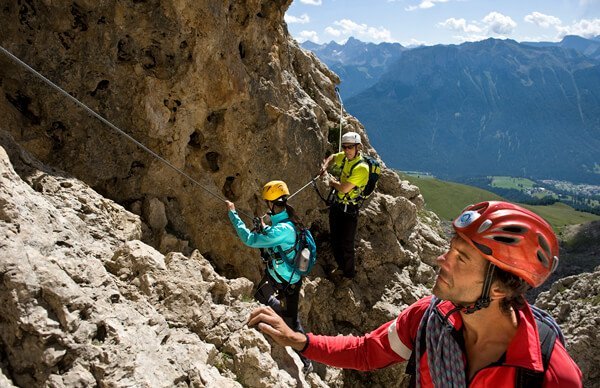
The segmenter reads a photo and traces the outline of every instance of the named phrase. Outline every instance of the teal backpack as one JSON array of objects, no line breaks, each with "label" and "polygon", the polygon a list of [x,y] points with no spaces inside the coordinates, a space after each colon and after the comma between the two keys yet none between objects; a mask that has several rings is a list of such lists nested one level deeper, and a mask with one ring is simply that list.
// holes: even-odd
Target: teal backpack
[{"label": "teal backpack", "polygon": [[[317,251],[315,241],[309,229],[303,227],[295,224],[290,220],[286,220],[283,222],[291,222],[296,232],[296,241],[294,245],[287,250],[283,250],[279,247],[276,248],[281,258],[287,263],[293,267],[293,271],[288,282],[289,282],[295,273],[305,276],[311,271],[315,264],[317,259]],[[295,253],[293,259],[291,260],[286,256],[293,251]]]}]

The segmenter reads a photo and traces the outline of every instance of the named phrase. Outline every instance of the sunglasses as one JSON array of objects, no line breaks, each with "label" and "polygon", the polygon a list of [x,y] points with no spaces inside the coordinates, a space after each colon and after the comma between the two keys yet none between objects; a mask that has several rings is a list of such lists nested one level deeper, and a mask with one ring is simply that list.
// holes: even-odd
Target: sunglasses
[{"label": "sunglasses", "polygon": [[341,148],[345,150],[347,149],[351,149],[355,147],[356,145],[354,144],[352,145],[342,145]]}]

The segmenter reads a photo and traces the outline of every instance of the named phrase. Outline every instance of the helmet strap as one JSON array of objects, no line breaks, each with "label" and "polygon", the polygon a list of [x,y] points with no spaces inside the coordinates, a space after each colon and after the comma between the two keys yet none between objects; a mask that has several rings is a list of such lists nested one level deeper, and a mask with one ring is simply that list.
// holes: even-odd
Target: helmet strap
[{"label": "helmet strap", "polygon": [[281,197],[273,201],[268,201],[269,212],[267,212],[271,215],[278,214],[276,213],[275,212],[275,206],[282,207],[280,208],[285,208],[286,200],[286,198],[283,198]]},{"label": "helmet strap", "polygon": [[494,277],[494,271],[496,267],[492,262],[488,261],[488,263],[485,276],[481,295],[476,302],[470,305],[466,306],[458,306],[450,312],[460,311],[466,314],[471,314],[481,309],[488,307],[491,301],[490,292]]}]

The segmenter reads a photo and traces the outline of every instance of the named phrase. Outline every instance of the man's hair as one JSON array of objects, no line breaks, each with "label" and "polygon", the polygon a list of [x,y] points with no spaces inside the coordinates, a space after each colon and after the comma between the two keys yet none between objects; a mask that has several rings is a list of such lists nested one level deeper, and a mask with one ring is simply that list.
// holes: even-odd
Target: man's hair
[{"label": "man's hair", "polygon": [[500,305],[501,310],[506,313],[510,312],[511,308],[516,311],[520,310],[525,306],[526,302],[524,295],[531,287],[529,284],[519,277],[496,266],[494,273],[494,280],[498,281],[505,292],[506,292],[507,296],[501,300]]}]

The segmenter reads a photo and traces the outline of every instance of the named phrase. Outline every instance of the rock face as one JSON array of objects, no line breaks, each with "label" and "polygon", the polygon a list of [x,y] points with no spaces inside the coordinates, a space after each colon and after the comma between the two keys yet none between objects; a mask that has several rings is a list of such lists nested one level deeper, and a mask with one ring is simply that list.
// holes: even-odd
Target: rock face
[{"label": "rock face", "polygon": [[595,387],[600,386],[600,372],[597,367],[600,363],[600,337],[597,332],[600,324],[600,267],[596,267],[592,273],[586,273],[561,279],[553,284],[550,290],[539,295],[536,301],[536,305],[550,312],[560,325],[566,337],[567,349],[582,371],[584,378],[584,387]]},{"label": "rock face", "polygon": [[[170,1],[116,1],[64,3],[31,0],[19,5],[9,1],[0,1],[5,21],[0,43],[77,98],[196,180],[200,188],[90,115],[7,58],[0,55],[0,106],[5,130],[43,162],[68,172],[142,217],[147,227],[143,239],[166,253],[173,250],[188,253],[196,247],[225,274],[259,280],[261,267],[257,252],[232,243],[234,235],[226,217],[224,204],[217,197],[231,199],[247,214],[262,214],[267,210],[258,196],[263,183],[273,179],[284,179],[293,191],[314,177],[322,160],[334,147],[327,141],[340,120],[334,89],[338,77],[289,38],[282,17],[290,1]],[[403,195],[416,206],[402,208],[408,212],[400,234],[410,233],[422,201],[416,188],[404,189],[396,176],[389,173],[380,191],[394,196]],[[320,199],[309,188],[295,198],[294,203],[308,225],[324,230]],[[357,121],[349,117],[345,130],[364,131]],[[374,154],[367,141],[367,151]]]},{"label": "rock face", "polygon": [[58,170],[47,169],[18,147],[5,132],[0,137],[0,247],[2,251],[0,294],[0,386],[46,387],[126,386],[167,387],[207,386],[232,387],[292,386],[325,385],[315,373],[306,378],[299,373],[299,359],[269,344],[261,334],[245,325],[246,317],[255,304],[249,303],[253,283],[244,278],[228,279],[221,277],[197,250],[189,258],[179,253],[164,255],[136,239],[141,236],[141,222],[138,217],[99,195],[83,183]]},{"label": "rock face", "polygon": [[[3,298],[12,299],[17,290],[31,286],[24,301],[13,301],[2,342],[8,350],[1,360],[6,375],[19,385],[40,384],[62,379],[65,385],[86,385],[91,378],[108,384],[119,379],[144,384],[150,379],[163,386],[231,378],[249,386],[307,384],[298,371],[297,358],[278,348],[265,355],[270,346],[261,335],[242,327],[249,307],[239,299],[251,300],[251,285],[261,277],[262,265],[257,251],[241,245],[228,221],[223,198],[231,199],[245,214],[258,215],[266,211],[259,194],[265,181],[283,178],[294,191],[314,177],[324,156],[338,147],[328,140],[337,138],[339,111],[334,88],[339,78],[289,37],[282,17],[291,1],[102,1],[54,2],[35,0],[18,3],[0,0],[3,22],[0,44],[192,178],[195,184],[90,115],[7,58],[0,54],[0,128],[43,164],[37,170],[59,170],[27,183],[34,189],[50,179],[58,207],[70,206],[73,225],[51,220],[57,213],[52,207],[29,224],[48,242],[35,253],[48,276],[29,270],[36,280],[4,284]],[[324,278],[323,265],[333,262],[329,252],[327,212],[310,188],[297,195],[292,203],[319,243],[319,264],[306,282],[300,310],[305,328],[325,334],[365,332],[392,318],[405,305],[426,293],[433,274],[430,264],[446,243],[424,219],[423,200],[418,190],[385,168],[378,190],[361,214],[357,243],[359,276],[351,286],[341,287]],[[37,315],[55,321],[51,337],[44,326],[33,333],[36,352],[22,352],[24,319],[15,311],[27,311],[29,305],[43,307]],[[27,235],[14,228],[25,222],[12,214],[1,232],[10,234],[12,258],[2,265],[14,266],[18,244],[30,243]],[[354,382],[352,374],[318,367],[320,373],[308,376],[312,385]],[[78,190],[68,197],[54,176],[69,176],[68,181],[99,199],[81,204]],[[345,129],[363,133],[366,152],[376,156],[359,122],[347,116]],[[183,361],[185,352],[197,352],[204,369]],[[386,386],[398,380],[374,373],[366,378]],[[90,282],[87,296],[75,297],[79,282]],[[79,383],[64,382],[66,371],[83,380]],[[163,347],[172,342],[185,345],[177,351]],[[66,269],[83,271],[64,279]],[[24,206],[24,198],[10,202],[13,207]],[[85,334],[77,333],[78,326],[87,327]],[[9,191],[6,198],[21,198]],[[106,202],[97,210],[92,204]],[[153,348],[146,352],[139,344]]]},{"label": "rock face", "polygon": [[[0,383],[7,386],[192,386],[331,386],[371,384],[403,387],[402,366],[369,374],[348,372],[317,366],[316,372],[304,377],[296,354],[272,344],[244,323],[252,304],[253,285],[263,268],[258,253],[241,245],[228,222],[223,199],[233,200],[244,213],[262,215],[266,210],[258,194],[264,182],[283,178],[294,191],[312,178],[326,153],[332,151],[339,115],[334,89],[337,77],[289,38],[282,17],[290,1],[198,1],[162,0],[53,2],[48,0],[0,1],[2,22],[1,44],[202,185],[195,184],[86,113],[8,59],[0,55],[0,167]],[[437,230],[438,219],[425,211],[419,190],[384,168],[377,191],[361,211],[357,242],[358,276],[352,284],[336,284],[325,278],[323,268],[331,262],[326,211],[310,189],[297,194],[292,204],[315,234],[319,247],[319,264],[305,283],[300,307],[304,327],[320,334],[364,333],[391,319],[404,307],[427,293],[434,274],[431,263],[447,244]],[[346,117],[346,129],[365,133],[356,119]],[[365,151],[376,156],[365,135]]]}]

